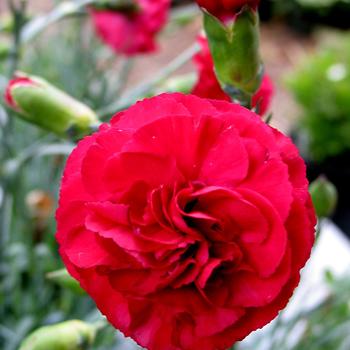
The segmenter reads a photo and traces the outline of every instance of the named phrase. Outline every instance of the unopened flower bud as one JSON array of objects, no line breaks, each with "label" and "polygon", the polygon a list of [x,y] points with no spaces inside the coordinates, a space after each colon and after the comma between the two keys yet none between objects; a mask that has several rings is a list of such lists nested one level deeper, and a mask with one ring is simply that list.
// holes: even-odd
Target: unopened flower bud
[{"label": "unopened flower bud", "polygon": [[204,12],[204,25],[215,66],[215,71],[222,88],[231,96],[243,94],[247,94],[251,96],[257,91],[261,83],[263,74],[263,67],[259,51],[259,18],[257,12],[249,7],[244,7],[236,16],[232,23],[225,24],[215,17],[207,12]]},{"label": "unopened flower bud", "polygon": [[98,124],[98,119],[96,114],[89,107],[73,98],[64,92],[39,77],[29,76],[22,73],[18,73],[13,80],[10,81],[5,92],[5,100],[8,105],[27,121],[60,135],[68,135],[76,137],[80,137],[91,132]]},{"label": "unopened flower bud", "polygon": [[93,326],[78,320],[73,320],[40,328],[29,335],[22,343],[19,348],[19,350],[52,350],[56,349],[63,350],[79,350],[88,348],[94,341],[96,333],[95,327]]},{"label": "unopened flower bud", "polygon": [[320,218],[328,217],[332,215],[336,208],[337,203],[338,199],[338,193],[336,187],[329,181],[323,176],[322,176],[312,182],[309,189],[316,212],[317,216]]}]

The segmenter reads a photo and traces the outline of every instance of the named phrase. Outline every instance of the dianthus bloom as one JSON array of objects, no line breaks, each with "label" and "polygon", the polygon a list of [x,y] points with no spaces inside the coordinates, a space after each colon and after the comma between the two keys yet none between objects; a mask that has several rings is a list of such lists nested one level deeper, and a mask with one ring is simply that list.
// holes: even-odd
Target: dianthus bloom
[{"label": "dianthus bloom", "polygon": [[[198,39],[201,49],[194,57],[194,61],[197,67],[199,73],[197,82],[192,91],[193,94],[203,98],[218,99],[227,101],[231,101],[231,99],[222,89],[218,81],[214,71],[214,63],[210,51],[208,43],[206,38],[200,36]],[[273,84],[268,75],[264,75],[261,86],[252,99],[252,107],[256,107],[260,115],[264,115],[269,109],[274,92]]]},{"label": "dianthus bloom", "polygon": [[114,117],[110,124],[104,124],[98,132],[80,142],[69,158],[63,177],[57,214],[58,230],[57,235],[61,255],[69,271],[96,302],[97,306],[114,326],[149,350],[224,350],[256,329],[270,322],[287,303],[299,281],[299,272],[309,257],[314,238],[315,217],[308,190],[304,163],[295,147],[288,138],[262,122],[256,114],[238,105],[223,101],[207,100],[190,95],[165,94],[138,103]]},{"label": "dianthus bloom", "polygon": [[255,9],[256,9],[260,1],[261,0],[196,0],[197,4],[207,10],[207,11],[215,16],[220,17],[232,16],[236,14],[243,6],[247,5]]},{"label": "dianthus bloom", "polygon": [[162,29],[166,22],[170,5],[170,0],[135,0],[135,9],[122,11],[110,10],[101,10],[95,9],[91,10],[92,18],[97,32],[101,39],[115,51],[127,55],[133,55],[141,53],[146,53],[154,51],[156,47],[155,38],[156,34]]}]

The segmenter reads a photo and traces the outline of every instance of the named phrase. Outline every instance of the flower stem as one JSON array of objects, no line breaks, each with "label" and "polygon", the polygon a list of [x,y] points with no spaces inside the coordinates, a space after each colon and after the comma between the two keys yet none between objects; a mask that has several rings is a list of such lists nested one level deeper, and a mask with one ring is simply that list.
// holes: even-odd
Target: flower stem
[{"label": "flower stem", "polygon": [[[13,18],[14,25],[13,36],[13,46],[9,56],[7,76],[11,77],[15,70],[17,69],[20,57],[21,38],[20,37],[22,28],[25,21],[26,0],[21,0],[18,6],[16,6],[13,0],[8,0],[7,3]],[[1,231],[0,240],[0,261],[3,251],[3,247],[5,247],[10,235],[10,231],[13,205],[13,197],[11,191],[11,185],[2,177],[0,185],[0,233]],[[3,154],[2,158],[5,158],[14,154],[11,137],[12,137],[13,121],[6,115],[2,122],[2,133],[1,142],[4,150],[7,150]],[[4,164],[6,159],[1,159],[0,164]]]},{"label": "flower stem", "polygon": [[13,46],[10,52],[9,57],[9,61],[8,76],[11,77],[18,66],[20,52],[21,40],[21,34],[22,28],[25,22],[25,16],[26,4],[27,4],[26,0],[21,0],[17,8],[12,0],[8,0],[8,6],[11,12],[13,19],[14,24],[13,35]]},{"label": "flower stem", "polygon": [[101,117],[111,114],[126,108],[135,102],[139,99],[147,95],[150,91],[158,86],[163,81],[189,61],[198,50],[199,49],[197,44],[194,44],[187,49],[178,56],[155,75],[153,79],[148,79],[141,83],[130,91],[125,93],[121,98],[113,102],[109,105],[96,112]]},{"label": "flower stem", "polygon": [[224,90],[228,96],[230,96],[232,100],[232,102],[237,103],[249,109],[253,108],[252,107],[252,95],[234,87],[230,85],[224,86]]},{"label": "flower stem", "polygon": [[97,2],[99,0],[80,0],[76,1],[63,2],[56,7],[50,12],[47,14],[36,17],[25,25],[22,32],[21,37],[22,42],[26,43],[30,41],[42,32],[48,27],[53,24],[67,17],[79,14],[82,9],[86,6],[91,5]]}]

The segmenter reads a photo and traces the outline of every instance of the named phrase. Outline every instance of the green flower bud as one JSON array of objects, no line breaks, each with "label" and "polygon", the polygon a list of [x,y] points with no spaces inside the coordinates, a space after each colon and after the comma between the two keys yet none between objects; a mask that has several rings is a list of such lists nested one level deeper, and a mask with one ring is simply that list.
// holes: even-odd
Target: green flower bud
[{"label": "green flower bud", "polygon": [[94,326],[88,324],[78,320],[72,320],[57,324],[40,328],[31,333],[22,343],[19,348],[19,350],[86,350],[94,342],[96,334],[96,330]]},{"label": "green flower bud", "polygon": [[60,269],[62,270],[58,270],[48,273],[46,277],[53,282],[59,285],[64,288],[66,288],[72,291],[77,294],[84,295],[85,291],[81,288],[79,284],[74,278],[70,276],[66,269]]},{"label": "green flower bud", "polygon": [[338,193],[336,187],[329,181],[323,176],[321,176],[311,184],[309,189],[316,212],[316,213],[319,218],[323,218],[331,216],[335,211],[338,199]]},{"label": "green flower bud", "polygon": [[68,135],[76,137],[80,137],[90,133],[98,124],[98,118],[94,111],[84,104],[78,101],[41,78],[18,73],[14,79],[9,82],[5,95],[5,100],[10,107],[19,113],[20,116],[27,121],[53,132],[61,136]]},{"label": "green flower bud", "polygon": [[250,95],[251,96],[257,91],[262,81],[263,67],[259,51],[259,18],[257,12],[249,6],[245,6],[236,16],[232,23],[225,25],[220,20],[204,10],[204,25],[215,66],[215,70],[219,81],[223,89],[231,96]]}]

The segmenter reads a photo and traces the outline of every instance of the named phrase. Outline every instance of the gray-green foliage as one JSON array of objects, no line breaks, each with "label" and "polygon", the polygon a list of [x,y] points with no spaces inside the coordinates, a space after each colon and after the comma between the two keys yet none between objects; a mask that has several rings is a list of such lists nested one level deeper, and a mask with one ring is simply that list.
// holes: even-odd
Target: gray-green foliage
[{"label": "gray-green foliage", "polygon": [[[247,343],[243,342],[238,346],[237,350],[346,350],[350,349],[350,307],[349,303],[350,277],[346,276],[335,280],[332,275],[328,274],[328,284],[329,292],[327,297],[321,302],[311,309],[307,309],[296,314],[292,317],[280,317],[267,331],[254,338],[254,342]],[[309,298],[313,290],[309,290]]]},{"label": "gray-green foliage", "polygon": [[[53,135],[14,117],[15,113],[7,110],[1,99],[0,108],[0,257],[0,348],[4,350],[16,350],[21,340],[31,331],[41,326],[58,322],[73,318],[84,319],[96,309],[93,303],[87,296],[79,296],[46,279],[47,273],[61,268],[62,264],[54,237],[55,229],[54,208],[44,224],[39,225],[37,220],[31,216],[26,204],[26,198],[29,192],[36,189],[43,190],[57,202],[59,183],[69,144]],[[67,20],[59,25],[51,27],[49,32],[42,34],[21,50],[22,55],[18,69],[42,76],[53,82],[76,98],[83,101],[95,109],[106,105],[116,98],[115,81],[119,70],[111,68],[117,59],[96,41],[92,33],[86,30],[86,21],[77,18]],[[105,337],[99,337],[94,348],[115,348],[116,335],[114,331],[104,330]],[[0,92],[2,96],[8,69],[8,63],[4,59],[0,64]],[[47,145],[54,145],[56,149],[53,155],[46,155]],[[16,173],[9,175],[13,169],[17,169]]]},{"label": "gray-green foliage", "polygon": [[[16,113],[7,109],[1,98],[0,103],[0,284],[0,350],[16,350],[23,339],[33,331],[41,327],[60,323],[69,319],[77,319],[92,322],[100,321],[101,317],[89,296],[75,294],[77,285],[67,289],[67,282],[61,275],[59,279],[51,280],[46,278],[49,272],[63,268],[54,236],[55,231],[54,210],[43,220],[34,216],[33,211],[28,209],[28,194],[34,190],[40,190],[52,198],[53,203],[57,203],[59,183],[66,157],[72,148],[73,144],[18,118]],[[125,92],[125,90],[133,60],[119,57],[99,42],[85,13],[81,8],[68,18],[63,19],[62,8],[76,8],[72,4],[62,0],[52,0],[53,5],[59,5],[47,16],[61,19],[57,24],[43,25],[41,30],[30,24],[45,23],[46,14],[35,18],[27,24],[22,32],[23,45],[13,45],[15,36],[8,31],[4,32],[0,22],[0,41],[4,40],[9,43],[11,49],[16,46],[18,55],[7,55],[5,50],[0,58],[0,95],[2,95],[13,70],[17,69],[32,75],[40,76],[87,105],[96,112],[108,109],[100,116],[109,121],[111,116],[121,105],[125,108],[139,98],[158,88],[167,78],[191,58],[194,52],[193,46],[163,68],[149,81],[138,82],[137,86]],[[135,349],[136,345],[125,340],[111,325],[99,330],[94,343],[88,350]],[[125,93],[129,97],[121,103],[121,95]],[[26,2],[13,2],[20,5]],[[85,2],[78,0],[74,4]],[[13,26],[18,29],[18,23]]]}]

